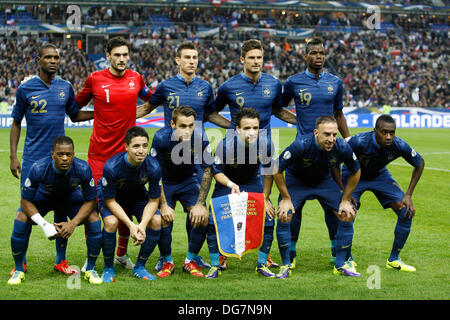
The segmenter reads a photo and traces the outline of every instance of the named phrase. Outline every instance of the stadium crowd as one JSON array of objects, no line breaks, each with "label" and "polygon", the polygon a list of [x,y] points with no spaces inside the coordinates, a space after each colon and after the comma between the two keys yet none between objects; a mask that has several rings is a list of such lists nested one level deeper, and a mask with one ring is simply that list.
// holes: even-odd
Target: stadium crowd
[{"label": "stadium crowd", "polygon": [[[345,80],[345,106],[380,107],[387,103],[393,106],[424,107],[449,107],[448,90],[448,55],[449,41],[447,32],[433,26],[446,24],[447,17],[414,14],[410,15],[394,15],[383,17],[383,23],[389,24],[391,29],[386,32],[370,32],[362,28],[365,18],[362,14],[340,12],[326,15],[315,12],[305,12],[301,14],[279,10],[256,11],[241,9],[227,9],[215,10],[210,8],[178,10],[172,8],[158,9],[144,7],[137,12],[134,7],[120,7],[112,8],[93,6],[83,16],[84,24],[100,24],[121,22],[145,25],[154,14],[168,18],[170,27],[158,30],[150,23],[144,32],[130,35],[130,41],[134,44],[132,68],[144,75],[148,85],[155,88],[158,83],[176,73],[176,66],[173,55],[174,49],[183,39],[194,39],[198,44],[200,57],[199,74],[215,88],[242,69],[239,60],[240,43],[250,38],[263,38],[265,53],[265,71],[284,81],[291,75],[304,70],[305,66],[302,55],[304,47],[300,39],[287,42],[285,38],[274,37],[255,31],[230,30],[226,25],[234,17],[240,26],[265,26],[269,22],[271,28],[284,29],[302,26],[316,28],[314,35],[321,36],[325,41],[328,70]],[[36,73],[36,56],[39,40],[26,36],[0,36],[0,100],[13,104],[17,87],[25,76]],[[48,40],[55,43],[61,50],[60,76],[72,82],[75,92],[80,91],[88,74],[96,70],[95,64],[78,48],[74,40],[59,41],[54,34],[45,34]],[[40,21],[50,23],[62,23],[64,13],[56,6],[22,6]],[[207,27],[220,26],[219,33],[205,38],[197,38],[196,33],[199,26]],[[7,7],[0,7],[5,16],[16,13]],[[343,27],[360,27],[354,32],[344,32]],[[96,53],[103,52],[102,43],[97,43]],[[426,1],[408,1],[412,3],[426,4]],[[137,40],[142,38],[149,39],[145,44]],[[224,21],[224,11],[227,17]]]},{"label": "stadium crowd", "polygon": [[[197,31],[199,27],[213,27],[219,24],[229,25],[234,18],[240,26],[269,26],[278,29],[285,29],[303,27],[314,27],[320,25],[354,26],[359,27],[364,26],[365,15],[357,12],[322,12],[310,11],[302,12],[277,8],[272,10],[242,9],[220,7],[194,8],[165,8],[122,6],[99,6],[93,5],[87,10],[83,10],[81,23],[95,26],[102,25],[119,24],[131,26],[150,26],[152,29],[171,26],[177,29],[181,28],[188,30]],[[14,17],[16,24],[28,23],[29,18],[41,23],[56,24],[64,24],[71,13],[67,13],[63,6],[45,4],[14,7],[0,5],[0,24],[7,24],[8,17]],[[429,28],[436,24],[447,24],[447,16],[437,16],[428,14],[427,11],[419,11],[409,15],[393,14],[382,18],[384,22],[391,23],[397,28],[408,29]],[[381,4],[376,1],[372,1],[374,5]],[[404,3],[414,4],[411,0]],[[154,19],[155,16],[161,19]]]},{"label": "stadium crowd", "polygon": [[[428,107],[449,107],[448,91],[449,71],[448,56],[449,40],[446,33],[422,32],[405,33],[393,32],[384,35],[376,33],[348,33],[329,32],[319,35],[324,38],[328,49],[326,67],[332,72],[343,78],[345,82],[345,106],[379,107],[387,103],[393,106]],[[2,100],[8,99],[10,105],[14,103],[15,91],[24,77],[36,73],[36,64],[35,59],[39,42],[25,36],[13,38],[0,38],[0,96]],[[199,75],[211,83],[214,89],[240,70],[239,51],[240,45],[238,41],[224,41],[218,36],[210,40],[198,43],[200,58]],[[176,73],[176,65],[174,61],[173,52],[178,42],[159,39],[134,47],[132,68],[144,75],[148,85],[155,88],[158,83]],[[304,69],[302,54],[304,49],[302,43],[292,43],[287,45],[278,39],[267,36],[264,40],[265,52],[265,72],[272,74],[283,81],[289,76]],[[55,41],[61,52],[60,76],[72,82],[76,93],[80,91],[88,74],[95,71],[95,65],[84,52],[79,50],[74,42],[59,43]]]}]

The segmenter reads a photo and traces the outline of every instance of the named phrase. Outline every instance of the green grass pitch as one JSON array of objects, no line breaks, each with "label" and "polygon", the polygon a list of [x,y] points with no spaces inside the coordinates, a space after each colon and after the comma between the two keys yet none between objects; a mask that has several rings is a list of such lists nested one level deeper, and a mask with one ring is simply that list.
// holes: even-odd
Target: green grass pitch
[{"label": "green grass pitch", "polygon": [[[285,280],[263,278],[255,273],[256,253],[247,254],[242,260],[229,259],[229,268],[216,280],[197,279],[182,272],[182,265],[187,249],[187,238],[184,227],[185,213],[177,205],[172,244],[176,271],[171,277],[148,282],[133,278],[130,272],[116,268],[116,280],[113,284],[90,285],[82,279],[70,278],[54,272],[55,244],[47,240],[38,226],[33,228],[27,255],[29,269],[26,275],[26,281],[19,286],[8,286],[7,282],[13,263],[10,247],[10,239],[15,213],[19,203],[19,181],[12,176],[9,169],[9,129],[0,129],[0,196],[0,300],[11,299],[31,300],[40,299],[73,299],[188,300],[192,299],[209,300],[359,300],[449,299],[450,295],[449,277],[450,209],[450,129],[397,129],[397,135],[403,138],[424,157],[426,164],[424,172],[413,195],[416,212],[410,236],[401,254],[402,259],[418,269],[414,274],[385,269],[385,262],[390,252],[396,220],[396,215],[390,210],[383,210],[372,193],[364,193],[355,226],[355,233],[352,251],[362,278],[350,278],[332,275],[332,266],[329,262],[330,246],[322,211],[317,201],[308,201],[305,207],[300,238],[297,247],[297,266],[291,277]],[[67,255],[71,265],[83,266],[86,251],[83,227],[78,227],[69,241]],[[91,129],[68,129],[65,133],[74,139],[77,156],[86,160]],[[401,158],[388,166],[397,182],[406,190],[413,169]],[[295,138],[295,129],[280,129],[279,134],[280,138],[279,153]],[[280,262],[277,241],[275,235],[271,252],[275,261]],[[159,253],[156,248],[146,266],[152,271]],[[138,250],[130,241],[129,250],[131,257],[135,260]],[[103,267],[103,258],[101,254],[96,267],[101,275]],[[208,251],[206,243],[200,253],[209,262]],[[274,203],[278,196],[278,191],[274,185],[271,198]],[[24,132],[22,132],[19,150],[23,150]],[[351,129],[352,135],[365,129]],[[152,135],[157,129],[147,129]],[[52,222],[52,212],[46,217]]]}]

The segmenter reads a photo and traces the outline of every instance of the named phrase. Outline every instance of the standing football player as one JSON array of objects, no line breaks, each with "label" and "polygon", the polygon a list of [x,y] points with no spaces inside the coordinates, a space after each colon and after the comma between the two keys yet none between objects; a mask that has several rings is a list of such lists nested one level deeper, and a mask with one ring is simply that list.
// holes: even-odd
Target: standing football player
[{"label": "standing football player", "polygon": [[[243,71],[226,81],[218,88],[218,92],[215,101],[216,107],[216,111],[219,112],[224,109],[227,104],[229,108],[232,120],[243,107],[256,109],[260,116],[260,129],[259,133],[261,142],[266,141],[268,156],[274,156],[274,146],[272,142],[270,121],[272,114],[284,121],[293,124],[297,124],[296,115],[281,107],[281,100],[282,86],[280,80],[268,74],[262,72],[264,52],[261,42],[256,39],[249,39],[243,43],[241,50],[240,61],[243,66]],[[267,197],[265,205],[269,208],[272,217],[274,214],[274,208]],[[270,255],[267,264],[269,266],[278,267],[278,264],[272,261]],[[263,172],[272,171],[266,164]],[[234,129],[236,125],[233,121],[231,129]]]},{"label": "standing football player", "polygon": [[[56,46],[48,42],[40,47],[37,57],[37,63],[39,67],[39,74],[24,81],[16,91],[16,101],[11,116],[13,120],[10,133],[10,169],[13,176],[20,179],[21,190],[32,164],[40,159],[49,155],[52,149],[52,141],[57,137],[65,134],[64,123],[66,114],[75,122],[88,120],[93,118],[93,111],[79,111],[76,103],[73,89],[70,83],[56,76],[60,60],[60,55]],[[11,248],[16,262],[21,258],[22,262],[11,271],[11,276],[16,271],[27,272],[26,256],[27,247],[19,235],[26,234],[26,240],[31,235],[31,224],[26,223],[22,208],[18,207],[11,238]],[[73,274],[74,270],[70,268],[65,256],[65,247],[67,240],[59,237],[56,242],[56,258],[55,269],[65,274]],[[22,159],[22,163],[18,160],[17,149],[20,138],[22,121],[25,116],[27,127]]]},{"label": "standing football player", "polygon": [[[175,63],[177,64],[179,72],[174,76],[161,82],[156,89],[149,101],[138,108],[137,117],[144,116],[156,108],[157,106],[162,105],[164,112],[164,128],[171,128],[171,124],[172,114],[175,109],[181,106],[187,106],[191,108],[195,111],[195,134],[194,139],[201,141],[203,137],[207,138],[204,128],[204,122],[209,121],[223,128],[230,128],[230,121],[222,116],[215,110],[214,97],[214,90],[210,84],[196,75],[199,59],[198,50],[194,43],[190,42],[184,42],[179,45],[176,51]],[[207,268],[211,266],[204,261],[201,256],[196,256],[196,264],[201,268]],[[203,171],[199,164],[197,168],[196,176],[199,184],[201,184]],[[191,225],[188,221],[186,224],[186,230],[189,240],[191,232]],[[160,271],[162,267],[162,259],[159,260],[155,270]],[[163,219],[168,216],[163,212]],[[119,240],[119,248],[121,244]]]},{"label": "standing football player", "polygon": [[[324,72],[325,56],[325,50],[322,39],[317,36],[307,40],[305,48],[304,59],[306,63],[306,71],[293,75],[286,80],[282,96],[282,105],[287,106],[293,98],[296,108],[297,124],[297,135],[304,135],[313,132],[316,123],[316,119],[321,116],[332,116],[337,120],[338,129],[342,136],[347,141],[350,137],[350,135],[343,110],[342,98],[343,94],[343,82],[340,78],[325,71]],[[295,268],[296,260],[296,246],[300,232],[302,213],[298,211],[292,218],[291,225],[292,240],[290,252],[291,258],[291,269]],[[328,229],[332,255],[330,262],[335,263],[336,240],[337,226],[338,220],[335,215],[330,212],[324,212],[325,221]]]},{"label": "standing football player", "polygon": [[[125,150],[123,139],[127,130],[136,124],[137,97],[145,101],[150,98],[152,93],[146,85],[142,76],[138,73],[127,68],[130,57],[130,43],[122,37],[116,37],[109,40],[106,46],[106,57],[110,64],[109,68],[92,73],[87,77],[83,89],[76,95],[76,102],[80,108],[86,105],[93,99],[94,109],[94,119],[93,132],[90,138],[88,157],[88,162],[92,169],[95,182],[102,177],[103,169],[105,162],[114,155]],[[118,250],[117,263],[128,269],[132,269],[134,265],[126,254],[126,244],[124,250]],[[123,237],[125,243],[128,243],[128,229],[120,222],[119,227],[119,248]]]}]

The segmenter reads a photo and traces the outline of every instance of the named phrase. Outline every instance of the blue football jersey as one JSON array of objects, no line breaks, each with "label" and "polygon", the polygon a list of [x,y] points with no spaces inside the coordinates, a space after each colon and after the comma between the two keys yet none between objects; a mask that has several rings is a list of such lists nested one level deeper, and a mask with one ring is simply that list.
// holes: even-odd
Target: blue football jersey
[{"label": "blue football jersey", "polygon": [[211,148],[206,135],[196,135],[194,139],[195,132],[190,141],[179,142],[175,136],[174,130],[170,127],[160,129],[156,132],[153,138],[150,154],[158,160],[162,170],[162,179],[164,183],[178,184],[196,175],[197,171],[196,165],[199,165],[203,168],[210,167],[213,161]]},{"label": "blue football jersey", "polygon": [[63,202],[74,192],[80,187],[83,195],[84,201],[90,201],[96,198],[95,184],[91,170],[87,162],[75,157],[72,165],[67,172],[63,173],[58,172],[54,166],[54,162],[52,157],[48,156],[37,161],[32,165],[21,191],[22,198],[32,202],[35,196],[37,191],[56,201]]},{"label": "blue football jersey", "polygon": [[279,170],[282,171],[286,170],[286,173],[292,175],[308,185],[316,185],[330,176],[330,167],[345,163],[351,172],[357,172],[360,167],[356,157],[351,148],[344,140],[338,137],[332,149],[328,152],[321,149],[317,143],[313,133],[298,136],[291,145],[287,147],[279,157]]},{"label": "blue football jersey", "polygon": [[[143,163],[137,167],[132,166],[127,159],[128,152],[121,152],[108,159],[103,169],[103,176],[99,182],[101,189],[103,199],[115,198],[119,202],[129,202],[159,198],[161,194],[160,184],[161,180],[161,170],[157,161],[152,156],[147,156]],[[145,187],[148,183],[148,189]]]},{"label": "blue football jersey", "polygon": [[[401,157],[414,167],[419,167],[422,161],[422,157],[402,139],[396,136],[394,138],[392,145],[388,147],[382,148],[376,143],[375,135],[373,131],[366,132],[357,134],[351,138],[348,142],[356,155],[361,166],[361,177],[365,179],[372,179],[378,176],[385,168],[387,164],[400,157]],[[348,170],[345,166],[342,170]]]},{"label": "blue football jersey", "polygon": [[334,111],[343,109],[342,97],[343,93],[343,89],[342,80],[338,77],[327,72],[323,72],[316,80],[314,75],[307,71],[290,76],[283,85],[282,102],[283,106],[287,106],[293,98],[295,104],[297,120],[297,126],[298,134],[306,134],[314,131],[316,119],[321,116],[334,116]]},{"label": "blue football jersey", "polygon": [[195,120],[203,122],[207,115],[215,111],[214,102],[214,92],[212,86],[206,81],[195,76],[192,81],[188,84],[180,74],[177,75],[161,82],[156,89],[149,101],[151,105],[156,106],[163,105],[164,111],[164,123],[165,127],[170,127],[170,121],[172,118],[172,113],[175,108],[181,106],[188,106],[195,110],[197,114]]},{"label": "blue football jersey", "polygon": [[259,140],[247,147],[241,140],[240,138],[236,136],[228,136],[221,141],[216,148],[212,170],[213,174],[223,173],[233,182],[239,185],[247,185],[259,180],[258,176],[261,174],[261,165],[270,162],[271,158],[267,154],[267,145],[263,143],[262,145]]},{"label": "blue football jersey", "polygon": [[36,76],[21,84],[18,89],[16,95],[16,101],[11,115],[13,119],[20,123],[25,116],[27,129],[24,147],[23,160],[35,161],[47,156],[51,153],[53,140],[58,136],[65,135],[64,126],[65,114],[71,116],[76,115],[79,111],[72,86],[69,82],[57,77],[54,78],[49,86],[42,81],[39,76]]},{"label": "blue football jersey", "polygon": [[256,85],[243,73],[234,76],[225,82],[218,88],[218,92],[215,101],[216,111],[220,112],[227,104],[229,107],[233,126],[234,124],[234,118],[241,108],[247,107],[252,108],[258,111],[260,115],[260,129],[264,129],[268,130],[268,136],[270,133],[270,123],[271,115],[281,108],[281,96],[282,86],[280,80],[268,74],[262,73]]}]

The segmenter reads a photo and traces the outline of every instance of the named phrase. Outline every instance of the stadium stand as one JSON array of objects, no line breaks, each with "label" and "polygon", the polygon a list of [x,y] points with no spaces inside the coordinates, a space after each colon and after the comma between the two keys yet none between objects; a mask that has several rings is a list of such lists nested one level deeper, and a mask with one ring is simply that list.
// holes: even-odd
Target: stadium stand
[{"label": "stadium stand", "polygon": [[[449,67],[448,58],[449,38],[448,14],[432,14],[437,7],[442,12],[449,12],[448,1],[365,1],[369,4],[404,10],[382,13],[380,27],[376,30],[368,30],[364,24],[368,17],[358,1],[341,2],[341,7],[352,8],[360,6],[357,11],[346,11],[328,1],[321,1],[315,10],[305,10],[298,6],[296,10],[280,9],[279,5],[287,1],[271,1],[272,9],[229,7],[223,0],[218,7],[211,5],[211,1],[187,1],[184,7],[128,6],[105,6],[100,4],[83,7],[82,23],[85,29],[78,37],[68,38],[70,32],[64,24],[68,16],[63,6],[37,5],[0,5],[0,100],[6,100],[10,106],[14,103],[15,91],[24,77],[36,73],[35,59],[38,45],[42,40],[56,43],[61,50],[62,63],[58,74],[73,83],[75,92],[80,91],[87,75],[98,68],[91,53],[102,54],[102,41],[97,41],[95,49],[86,54],[86,35],[92,27],[106,41],[108,36],[119,34],[127,35],[133,44],[132,68],[144,75],[148,85],[153,87],[176,72],[173,52],[180,41],[189,39],[198,43],[200,55],[199,75],[210,82],[215,89],[228,78],[240,71],[239,50],[242,41],[251,37],[263,39],[265,50],[265,71],[276,76],[283,81],[289,76],[304,69],[302,54],[304,39],[314,34],[324,38],[328,54],[326,68],[345,80],[345,106],[381,108],[386,102],[394,106],[449,108],[448,81]],[[78,47],[77,38],[82,40],[82,51]],[[414,5],[423,8],[415,10],[406,9]],[[240,1],[244,3],[258,4],[256,1]],[[203,7],[194,7],[201,3],[210,5]]]}]

